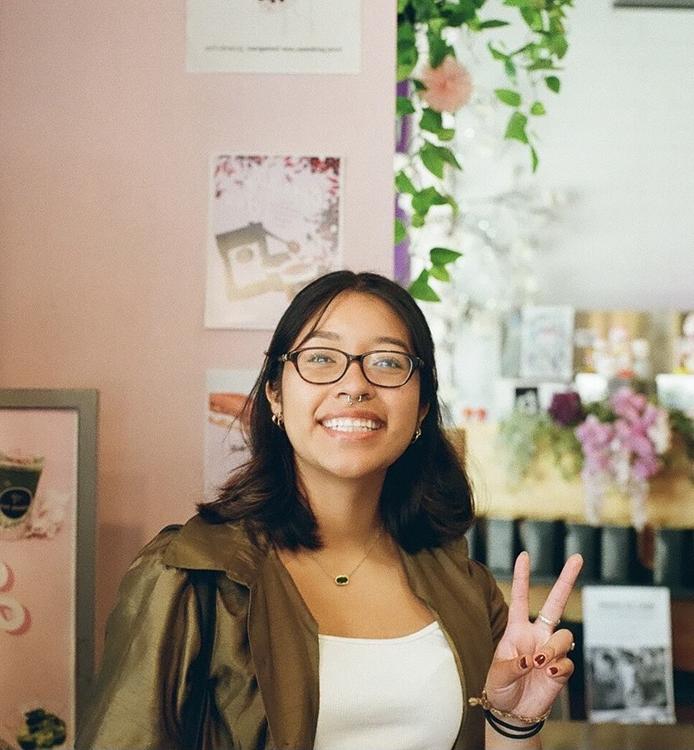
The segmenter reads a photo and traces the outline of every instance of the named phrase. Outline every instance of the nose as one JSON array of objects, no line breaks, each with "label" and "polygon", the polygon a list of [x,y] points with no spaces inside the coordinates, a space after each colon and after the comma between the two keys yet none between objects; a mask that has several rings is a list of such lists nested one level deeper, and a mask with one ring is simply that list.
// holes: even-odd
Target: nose
[{"label": "nose", "polygon": [[349,364],[345,373],[341,379],[335,384],[340,392],[348,393],[356,396],[364,393],[372,395],[374,386],[367,380],[362,370],[361,363],[357,360],[352,360]]}]

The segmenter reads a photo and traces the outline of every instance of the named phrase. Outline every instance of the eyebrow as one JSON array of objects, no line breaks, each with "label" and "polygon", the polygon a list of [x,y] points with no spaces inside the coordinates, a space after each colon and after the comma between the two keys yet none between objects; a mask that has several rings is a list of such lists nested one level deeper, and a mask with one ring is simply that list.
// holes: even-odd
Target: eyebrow
[{"label": "eyebrow", "polygon": [[[312,339],[317,338],[327,339],[332,341],[339,342],[341,338],[337,333],[325,330],[318,329],[309,333],[300,343],[301,346]],[[410,346],[402,340],[394,337],[383,336],[373,339],[374,344],[388,344],[400,347],[407,351],[410,351]]]}]

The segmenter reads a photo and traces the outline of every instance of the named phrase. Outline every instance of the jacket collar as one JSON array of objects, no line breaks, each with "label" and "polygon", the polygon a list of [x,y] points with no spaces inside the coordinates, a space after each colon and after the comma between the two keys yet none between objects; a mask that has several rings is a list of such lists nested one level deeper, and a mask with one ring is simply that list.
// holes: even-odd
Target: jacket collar
[{"label": "jacket collar", "polygon": [[164,563],[170,566],[188,569],[224,571],[229,578],[250,588],[254,586],[267,557],[270,546],[266,540],[260,539],[258,545],[252,542],[244,525],[239,523],[210,524],[196,514],[184,525],[168,547],[164,556]]}]

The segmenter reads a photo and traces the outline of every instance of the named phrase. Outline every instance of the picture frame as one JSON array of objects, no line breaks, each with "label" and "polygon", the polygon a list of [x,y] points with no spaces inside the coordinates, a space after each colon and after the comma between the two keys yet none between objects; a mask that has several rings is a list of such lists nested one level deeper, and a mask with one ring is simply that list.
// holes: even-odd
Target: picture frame
[{"label": "picture frame", "polygon": [[654,9],[694,9],[694,0],[614,0],[613,4],[615,8],[631,8]]},{"label": "picture frame", "polygon": [[0,389],[0,659],[3,675],[0,685],[0,739],[12,747],[19,746],[18,737],[49,728],[57,739],[64,733],[64,746],[71,748],[92,686],[94,663],[94,628],[97,431],[98,391],[91,389]]}]

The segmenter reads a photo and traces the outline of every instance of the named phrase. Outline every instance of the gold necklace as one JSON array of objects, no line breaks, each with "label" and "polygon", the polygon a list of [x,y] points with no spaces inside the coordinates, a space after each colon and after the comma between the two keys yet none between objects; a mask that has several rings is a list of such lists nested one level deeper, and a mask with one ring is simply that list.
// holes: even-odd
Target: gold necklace
[{"label": "gold necklace", "polygon": [[381,527],[376,534],[373,541],[369,546],[365,554],[355,567],[348,573],[339,574],[334,576],[326,570],[316,557],[311,556],[311,558],[322,571],[338,586],[347,586],[350,582],[352,577],[366,560],[380,538],[383,530]]}]

